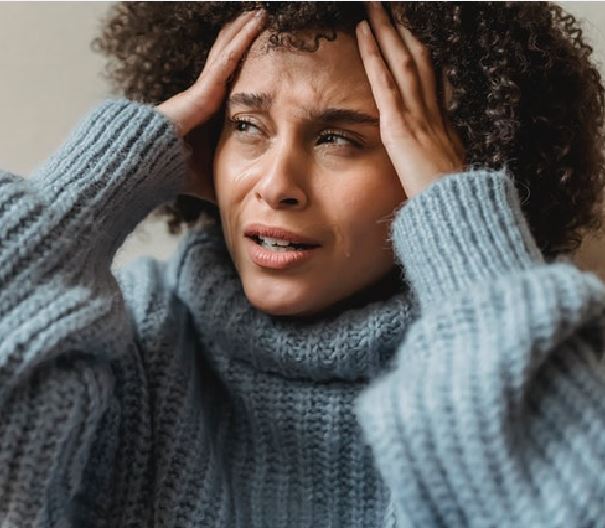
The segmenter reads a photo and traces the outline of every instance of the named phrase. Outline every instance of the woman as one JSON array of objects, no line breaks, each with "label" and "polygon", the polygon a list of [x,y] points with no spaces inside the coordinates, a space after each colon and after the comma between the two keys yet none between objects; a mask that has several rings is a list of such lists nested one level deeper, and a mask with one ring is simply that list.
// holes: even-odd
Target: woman
[{"label": "woman", "polygon": [[[155,105],[124,99],[106,101],[82,121],[59,151],[29,180],[2,173],[0,425],[0,511],[7,526],[601,526],[604,518],[605,372],[603,367],[605,287],[594,275],[554,259],[591,220],[602,191],[601,136],[587,136],[584,151],[568,136],[571,112],[561,116],[563,97],[555,91],[530,113],[522,89],[513,100],[499,101],[499,110],[519,109],[520,116],[490,113],[509,152],[496,145],[494,134],[477,140],[481,131],[453,126],[443,106],[430,52],[410,30],[423,18],[422,7],[362,5],[274,4],[256,16],[253,5],[201,5],[207,18],[196,17],[196,6],[123,4],[107,24],[106,48],[145,33],[123,74],[163,39],[185,43],[199,23],[221,29],[194,84]],[[460,39],[468,43],[472,19],[484,24],[475,36],[477,49],[514,50],[521,65],[481,65],[499,74],[488,104],[515,78],[550,79],[527,60],[534,48],[544,57],[576,65],[566,86],[582,101],[583,129],[602,124],[604,91],[581,53],[562,37],[560,8],[512,5],[435,6],[432,14],[449,9]],[[145,257],[113,277],[109,263],[124,238],[151,210],[181,193],[195,194],[218,204],[217,224],[192,227],[168,264]],[[525,217],[517,187],[531,187],[510,168],[538,154],[513,139],[525,136],[511,122],[538,130],[545,110],[568,143],[555,154],[583,157],[556,180],[557,188],[535,187],[531,191],[563,216],[531,224]],[[513,24],[496,43],[487,39],[486,19]],[[476,82],[450,86],[453,109]],[[160,33],[148,23],[160,14],[168,21]],[[179,72],[160,60],[165,75]]]}]

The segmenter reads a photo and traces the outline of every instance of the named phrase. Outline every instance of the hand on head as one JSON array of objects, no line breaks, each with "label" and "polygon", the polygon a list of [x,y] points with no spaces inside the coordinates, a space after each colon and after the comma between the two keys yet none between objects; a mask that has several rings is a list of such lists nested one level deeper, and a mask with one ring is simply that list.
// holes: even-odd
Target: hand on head
[{"label": "hand on head", "polygon": [[[168,117],[175,125],[179,135],[184,138],[190,149],[189,168],[184,194],[191,194],[215,202],[212,178],[209,170],[211,153],[208,147],[208,131],[203,127],[220,108],[225,97],[227,80],[236,69],[240,60],[263,27],[265,19],[263,10],[246,12],[222,28],[209,54],[202,72],[194,84],[186,90],[170,98],[155,108]],[[192,144],[196,146],[195,150],[191,148]]]},{"label": "hand on head", "polygon": [[[463,170],[465,157],[462,141],[446,118],[437,98],[435,74],[429,50],[413,36],[409,30],[400,24],[393,26],[380,2],[366,2],[369,19],[358,24],[356,31],[360,53],[380,116],[381,139],[397,172],[408,199],[418,194],[444,174]],[[189,171],[184,193],[194,195],[216,203],[211,173],[211,155],[208,139],[209,132],[204,126],[221,106],[226,95],[226,83],[241,59],[264,26],[265,14],[262,10],[245,12],[221,30],[210,52],[203,70],[192,86],[156,107],[175,124],[179,133],[189,146],[196,145],[196,149],[190,148]]]},{"label": "hand on head", "polygon": [[445,116],[438,102],[434,69],[429,49],[416,39],[407,28],[400,24],[393,26],[380,2],[366,2],[370,23],[363,21],[359,23],[356,30],[360,52],[380,117],[381,139],[398,174],[408,199],[418,194],[444,174],[464,170],[464,150],[462,142]]}]

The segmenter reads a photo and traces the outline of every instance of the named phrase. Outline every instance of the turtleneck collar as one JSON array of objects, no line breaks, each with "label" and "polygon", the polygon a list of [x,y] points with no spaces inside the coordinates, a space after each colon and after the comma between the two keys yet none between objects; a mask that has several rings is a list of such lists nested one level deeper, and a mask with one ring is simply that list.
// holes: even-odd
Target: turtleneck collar
[{"label": "turtleneck collar", "polygon": [[399,268],[380,282],[340,303],[320,316],[299,318],[272,316],[255,308],[249,302],[225,244],[220,225],[207,225],[189,230],[179,245],[176,293],[188,308],[201,340],[208,348],[251,364],[259,370],[293,378],[319,380],[370,380],[387,367],[417,311],[408,287],[401,277]]}]

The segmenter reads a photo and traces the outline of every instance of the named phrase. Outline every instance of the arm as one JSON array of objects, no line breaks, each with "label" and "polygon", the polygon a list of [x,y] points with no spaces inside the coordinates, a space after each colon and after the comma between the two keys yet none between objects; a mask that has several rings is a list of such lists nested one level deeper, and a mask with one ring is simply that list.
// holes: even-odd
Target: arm
[{"label": "arm", "polygon": [[604,522],[605,508],[605,286],[597,277],[566,263],[546,264],[538,251],[520,207],[517,191],[506,172],[472,171],[447,175],[410,200],[397,214],[391,229],[395,250],[419,302],[421,313],[399,348],[396,369],[377,380],[358,398],[356,411],[380,469],[391,490],[395,509],[404,526],[592,527]]},{"label": "arm", "polygon": [[[98,454],[99,442],[93,444],[96,430],[103,427],[105,412],[118,406],[111,395],[125,390],[118,375],[129,377],[133,389],[145,394],[145,373],[137,354],[137,312],[126,307],[123,293],[133,294],[132,282],[124,273],[121,277],[124,293],[109,269],[114,255],[125,238],[152,209],[183,191],[206,196],[209,174],[192,174],[183,136],[205,124],[224,102],[227,81],[265,22],[251,10],[221,29],[198,80],[189,88],[155,107],[122,99],[103,103],[81,122],[56,154],[27,181],[0,170],[0,519],[12,526],[55,525],[69,517],[74,521],[87,507],[95,513],[102,498],[97,478],[89,492],[94,498],[88,506],[67,504],[76,496],[92,446]],[[161,271],[149,274],[153,286],[163,280]],[[137,303],[145,304],[145,293],[135,289]],[[139,371],[130,376],[124,376],[125,364]],[[106,473],[92,456],[90,465]],[[163,323],[156,318],[150,324],[156,327]],[[147,415],[136,421],[148,425]],[[138,431],[133,436],[147,437]]]},{"label": "arm", "polygon": [[77,491],[98,424],[111,399],[115,380],[109,363],[132,349],[133,329],[118,285],[110,270],[112,258],[128,233],[156,206],[173,198],[181,187],[185,169],[184,149],[170,121],[152,107],[123,99],[105,101],[81,121],[58,151],[27,180],[0,170],[0,520],[10,526],[52,525],[68,513],[68,503]]}]

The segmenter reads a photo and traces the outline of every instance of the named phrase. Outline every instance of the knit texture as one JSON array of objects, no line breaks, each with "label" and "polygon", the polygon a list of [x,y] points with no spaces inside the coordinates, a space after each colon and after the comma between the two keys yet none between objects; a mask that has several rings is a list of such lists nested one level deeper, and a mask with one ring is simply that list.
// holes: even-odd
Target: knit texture
[{"label": "knit texture", "polygon": [[605,527],[605,287],[596,276],[567,263],[545,263],[523,216],[512,176],[506,171],[473,170],[445,175],[396,211],[390,232],[401,272],[401,288],[390,296],[316,320],[272,317],[249,305],[217,224],[190,229],[168,262],[142,257],[122,270],[111,272],[112,258],[124,239],[151,210],[176,196],[183,186],[188,155],[172,124],[152,106],[117,98],[103,102],[82,119],[58,151],[27,179],[0,170],[0,526],[5,527],[365,527]]}]

